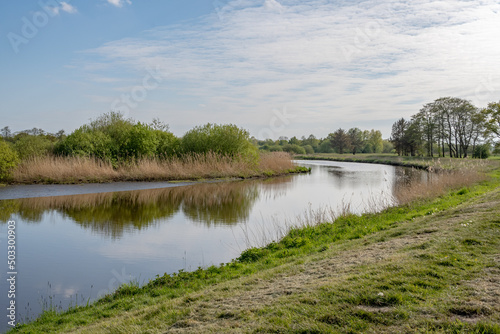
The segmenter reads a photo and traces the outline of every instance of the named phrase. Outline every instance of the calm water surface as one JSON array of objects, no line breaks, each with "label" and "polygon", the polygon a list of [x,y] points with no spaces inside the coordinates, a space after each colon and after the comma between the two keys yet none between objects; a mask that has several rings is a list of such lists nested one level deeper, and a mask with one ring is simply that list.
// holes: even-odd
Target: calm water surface
[{"label": "calm water surface", "polygon": [[[121,284],[135,280],[142,284],[159,274],[176,272],[180,269],[189,270],[229,261],[239,255],[246,248],[263,242],[262,231],[270,238],[286,224],[297,223],[296,217],[311,209],[330,207],[335,210],[349,203],[351,211],[359,213],[375,206],[381,207],[393,204],[393,192],[413,179],[426,178],[422,172],[398,167],[378,165],[316,161],[312,162],[297,161],[301,165],[312,167],[312,173],[264,180],[206,183],[154,189],[4,200],[0,200],[0,241],[2,268],[0,290],[3,306],[7,307],[7,220],[16,221],[17,263],[16,300],[18,315],[24,318],[36,316],[47,303],[63,308],[77,304],[84,304],[114,290]],[[0,330],[4,331],[8,327],[4,318]],[[16,189],[18,196],[24,191]]]}]

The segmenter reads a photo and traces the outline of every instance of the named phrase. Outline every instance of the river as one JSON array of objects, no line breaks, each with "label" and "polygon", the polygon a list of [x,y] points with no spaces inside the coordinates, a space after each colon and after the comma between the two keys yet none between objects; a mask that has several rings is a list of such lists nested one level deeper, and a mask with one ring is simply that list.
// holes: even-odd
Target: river
[{"label": "river", "polygon": [[[411,180],[425,180],[425,172],[399,167],[381,165],[318,161],[297,161],[298,164],[312,168],[311,173],[266,179],[224,182],[188,183],[126,183],[102,185],[19,186],[0,188],[0,253],[2,264],[0,291],[4,311],[13,298],[8,298],[10,270],[7,266],[8,221],[15,221],[15,290],[16,320],[25,320],[35,317],[46,307],[64,309],[72,305],[82,305],[116,289],[121,284],[133,281],[143,285],[158,275],[228,262],[237,257],[246,248],[265,244],[276,238],[290,226],[310,220],[313,212],[339,212],[346,208],[355,213],[379,209],[395,203],[394,194],[399,187],[403,187]],[[0,331],[4,331],[9,327],[4,315]]]}]

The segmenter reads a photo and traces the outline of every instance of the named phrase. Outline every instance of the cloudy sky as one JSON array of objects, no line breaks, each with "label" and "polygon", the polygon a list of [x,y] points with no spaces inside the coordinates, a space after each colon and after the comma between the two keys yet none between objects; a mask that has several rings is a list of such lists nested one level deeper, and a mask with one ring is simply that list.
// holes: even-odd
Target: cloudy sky
[{"label": "cloudy sky", "polygon": [[148,122],[157,117],[168,123],[175,134],[180,135],[194,126],[208,123],[233,123],[245,128],[258,138],[314,134],[323,137],[338,128],[380,129],[389,138],[391,125],[398,118],[412,116],[424,104],[444,96],[454,96],[471,100],[478,108],[500,99],[500,6],[498,1],[414,0],[410,1],[284,0],[151,0],[147,1],[129,0],[39,0],[33,1],[1,1],[0,6],[0,74],[0,127],[8,125],[15,131],[37,127],[53,132],[63,129],[69,132],[101,114],[114,110],[140,121]]}]

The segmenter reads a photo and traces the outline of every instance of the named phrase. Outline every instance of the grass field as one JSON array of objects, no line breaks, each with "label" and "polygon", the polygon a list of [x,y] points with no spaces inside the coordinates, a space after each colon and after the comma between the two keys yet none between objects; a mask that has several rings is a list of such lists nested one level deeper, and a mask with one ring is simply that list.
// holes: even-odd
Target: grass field
[{"label": "grass field", "polygon": [[320,222],[292,230],[279,242],[273,242],[262,248],[252,248],[245,251],[233,262],[187,272],[159,276],[142,287],[134,281],[93,304],[74,308],[61,313],[49,309],[37,320],[12,330],[21,333],[69,332],[74,333],[274,333],[500,333],[500,171],[498,167],[489,172],[489,178],[472,185],[447,191],[444,195],[415,201],[374,214],[353,215],[345,214],[330,222]]}]

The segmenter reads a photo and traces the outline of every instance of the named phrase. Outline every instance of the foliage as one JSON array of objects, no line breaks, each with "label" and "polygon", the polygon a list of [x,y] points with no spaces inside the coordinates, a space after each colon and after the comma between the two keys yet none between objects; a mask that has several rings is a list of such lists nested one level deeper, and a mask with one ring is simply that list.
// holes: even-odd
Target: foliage
[{"label": "foliage", "polygon": [[485,144],[477,146],[476,146],[473,153],[473,158],[482,159],[487,159],[490,155],[490,149],[489,145]]},{"label": "foliage", "polygon": [[0,139],[0,180],[4,180],[9,178],[12,170],[16,167],[19,162],[19,159],[15,151],[12,150],[6,142]]},{"label": "foliage", "polygon": [[493,102],[489,103],[487,108],[483,112],[487,118],[487,122],[486,127],[487,125],[488,130],[494,133],[500,138],[500,101],[498,102]]},{"label": "foliage", "polygon": [[304,149],[306,154],[313,154],[314,152],[314,150],[312,146],[310,145],[304,145],[303,147]]},{"label": "foliage", "polygon": [[329,135],[328,137],[331,143],[331,145],[338,153],[343,154],[345,150],[346,151],[350,149],[351,145],[350,139],[347,133],[341,128],[339,128],[339,129]]},{"label": "foliage", "polygon": [[241,157],[255,161],[259,158],[256,147],[252,145],[249,139],[249,132],[232,124],[222,125],[208,123],[203,126],[199,126],[187,132],[183,137],[181,141],[181,148],[184,153],[194,153],[205,154],[211,152],[226,155],[233,157],[241,156]]},{"label": "foliage", "polygon": [[297,144],[285,144],[283,147],[283,151],[290,153],[299,154],[306,154],[306,150],[302,147]]},{"label": "foliage", "polygon": [[58,143],[55,148],[55,153],[70,156],[77,156],[92,157],[112,162],[115,167],[121,161],[136,160],[142,158],[147,158],[158,157],[165,158],[177,154],[180,150],[180,143],[179,139],[169,132],[164,131],[169,126],[156,119],[149,125],[124,118],[120,113],[111,112],[101,116],[76,130]]},{"label": "foliage", "polygon": [[53,142],[45,136],[41,135],[36,136],[23,133],[16,136],[14,144],[14,148],[21,160],[31,157],[42,156],[49,154],[52,150]]},{"label": "foliage", "polygon": [[347,134],[349,138],[352,153],[355,154],[362,151],[364,144],[363,136],[363,132],[358,128],[352,128],[348,130]]}]

